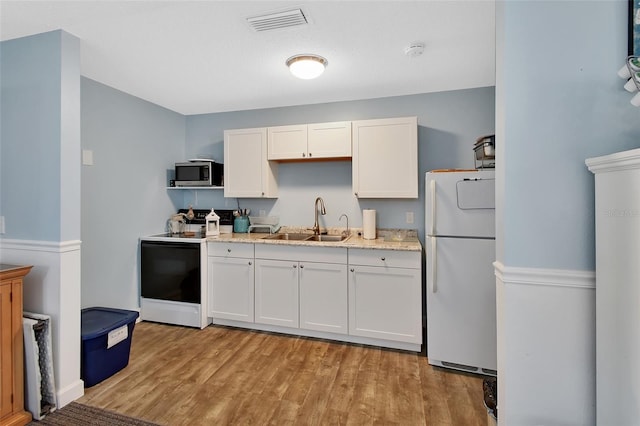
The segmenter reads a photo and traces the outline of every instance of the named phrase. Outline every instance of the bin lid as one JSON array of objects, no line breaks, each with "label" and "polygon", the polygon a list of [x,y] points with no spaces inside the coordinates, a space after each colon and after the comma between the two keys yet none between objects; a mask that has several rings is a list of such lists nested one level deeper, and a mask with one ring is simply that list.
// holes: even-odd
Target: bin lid
[{"label": "bin lid", "polygon": [[99,307],[86,308],[81,310],[81,332],[82,340],[87,340],[95,338],[107,333],[117,328],[134,321],[139,316],[138,312],[134,311],[111,308]]}]

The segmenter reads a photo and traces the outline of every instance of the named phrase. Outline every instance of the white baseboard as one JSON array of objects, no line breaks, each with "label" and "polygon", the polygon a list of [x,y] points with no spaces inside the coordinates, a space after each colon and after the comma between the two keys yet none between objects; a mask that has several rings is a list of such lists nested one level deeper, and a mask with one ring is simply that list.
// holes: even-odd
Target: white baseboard
[{"label": "white baseboard", "polygon": [[78,379],[64,388],[57,391],[57,408],[61,408],[74,401],[78,399],[84,395],[84,380]]}]

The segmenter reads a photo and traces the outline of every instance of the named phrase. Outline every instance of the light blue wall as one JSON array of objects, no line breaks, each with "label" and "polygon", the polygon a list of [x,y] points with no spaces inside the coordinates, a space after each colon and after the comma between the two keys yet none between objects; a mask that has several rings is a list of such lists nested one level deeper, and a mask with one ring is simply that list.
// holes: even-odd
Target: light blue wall
[{"label": "light blue wall", "polygon": [[105,306],[136,310],[139,306],[138,237],[163,232],[169,215],[177,210],[166,187],[167,183],[166,170],[171,168],[175,160],[183,157],[185,142],[185,117],[179,114],[88,79],[82,78],[82,149],[93,151],[94,166],[82,165],[82,306]]},{"label": "light blue wall", "polygon": [[79,217],[79,135],[80,118],[78,101],[79,89],[80,44],[78,39],[61,31],[55,31],[3,42],[0,45],[1,113],[0,164],[0,214],[6,218],[6,233],[3,238],[45,241],[79,240],[80,236]]},{"label": "light blue wall", "polygon": [[640,109],[629,105],[631,95],[623,89],[624,81],[617,76],[617,71],[624,65],[627,51],[627,1],[564,2],[517,1],[504,3],[505,22],[503,79],[504,100],[497,107],[503,111],[498,119],[504,123],[504,247],[499,256],[505,265],[562,269],[593,270],[595,266],[593,177],[584,164],[586,158],[628,149],[640,147]]},{"label": "light blue wall", "polygon": [[[422,239],[424,235],[424,172],[438,168],[469,168],[474,166],[472,147],[479,136],[493,133],[495,112],[494,87],[356,101],[200,115],[187,117],[186,158],[208,155],[222,162],[223,156],[223,133],[225,129],[244,128],[293,124],[408,116],[417,116],[419,128],[419,200],[358,200],[352,192],[351,162],[339,161],[312,163],[283,163],[279,165],[279,196],[277,200],[246,199],[224,199],[222,191],[184,191],[184,206],[191,204],[199,208],[235,208],[238,200],[242,208],[250,208],[255,214],[264,209],[266,214],[279,216],[281,225],[313,226],[313,202],[316,196],[322,196],[326,204],[327,215],[321,218],[320,226],[346,226],[337,219],[344,212],[350,217],[350,226],[362,227],[362,209],[377,209],[378,227],[418,229]],[[406,211],[413,211],[416,218],[413,225],[406,224],[405,215]]]},{"label": "light blue wall", "polygon": [[501,425],[596,425],[596,288],[603,283],[594,283],[591,273],[595,267],[594,178],[585,165],[585,158],[640,147],[640,110],[629,103],[632,95],[625,91],[617,72],[624,64],[627,53],[627,1],[499,1],[496,7],[496,134],[498,147],[497,186],[497,322],[498,382]]}]

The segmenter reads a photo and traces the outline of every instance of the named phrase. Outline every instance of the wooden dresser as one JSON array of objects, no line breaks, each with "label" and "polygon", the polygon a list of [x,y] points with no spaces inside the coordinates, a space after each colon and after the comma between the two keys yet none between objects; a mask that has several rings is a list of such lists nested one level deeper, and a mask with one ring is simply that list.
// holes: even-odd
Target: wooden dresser
[{"label": "wooden dresser", "polygon": [[23,336],[23,277],[31,270],[32,266],[21,266],[0,264],[0,424],[7,426],[24,425],[30,422],[32,417],[30,413],[25,411],[24,406]]}]

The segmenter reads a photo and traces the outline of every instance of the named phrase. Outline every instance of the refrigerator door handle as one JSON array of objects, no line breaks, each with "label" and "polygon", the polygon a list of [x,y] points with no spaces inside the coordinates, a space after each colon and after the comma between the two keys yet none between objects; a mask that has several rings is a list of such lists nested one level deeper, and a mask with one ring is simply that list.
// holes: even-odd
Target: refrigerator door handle
[{"label": "refrigerator door handle", "polygon": [[431,237],[431,269],[430,267],[431,274],[431,285],[432,283],[431,289],[432,293],[437,293],[437,272],[436,268],[437,262],[437,245],[436,240],[438,239]]},{"label": "refrigerator door handle", "polygon": [[430,199],[431,203],[430,222],[430,228],[429,235],[435,235],[436,213],[436,181],[431,179],[430,184]]}]

